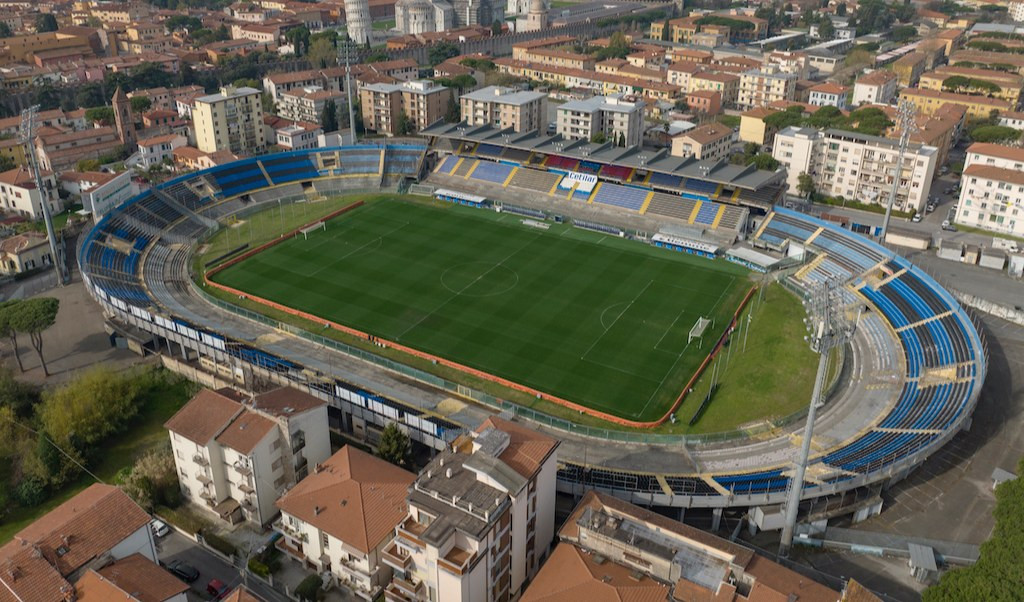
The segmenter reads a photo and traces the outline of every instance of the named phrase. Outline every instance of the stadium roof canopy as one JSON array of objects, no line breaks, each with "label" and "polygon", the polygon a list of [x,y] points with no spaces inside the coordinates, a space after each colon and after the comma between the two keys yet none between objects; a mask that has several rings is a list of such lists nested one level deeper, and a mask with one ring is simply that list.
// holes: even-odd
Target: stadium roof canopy
[{"label": "stadium roof canopy", "polygon": [[454,124],[440,122],[420,131],[421,136],[432,136],[452,140],[482,143],[600,163],[620,166],[711,182],[739,189],[756,190],[770,186],[778,186],[784,178],[785,171],[759,170],[752,166],[733,165],[723,160],[698,160],[692,157],[671,156],[669,149],[649,150],[636,146],[623,148],[608,142],[599,144],[581,140],[566,139],[559,135],[547,135],[538,131],[516,132],[512,129],[500,129],[489,125],[469,126],[465,122]]}]

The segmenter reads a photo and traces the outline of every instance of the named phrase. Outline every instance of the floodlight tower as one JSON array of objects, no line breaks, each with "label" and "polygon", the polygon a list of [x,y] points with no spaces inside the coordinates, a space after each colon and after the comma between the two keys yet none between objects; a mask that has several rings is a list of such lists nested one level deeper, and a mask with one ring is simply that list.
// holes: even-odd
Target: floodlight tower
[{"label": "floodlight tower", "polygon": [[40,194],[42,210],[50,249],[54,267],[57,277],[58,286],[63,286],[68,280],[68,275],[63,261],[58,251],[57,242],[50,209],[48,195],[39,168],[34,146],[35,118],[40,105],[34,105],[23,110],[21,114],[20,134],[21,140],[28,150],[27,155],[29,168],[32,173],[35,185]]},{"label": "floodlight tower", "polygon": [[[346,40],[342,42],[341,50],[344,54],[345,72],[345,87],[346,91],[349,117],[349,127],[351,135],[351,144],[355,145],[357,140],[356,133],[356,128],[353,103],[350,70],[351,40]],[[342,136],[342,144],[344,144],[344,140]]]},{"label": "floodlight tower", "polygon": [[900,180],[902,175],[904,159],[910,136],[918,130],[914,119],[915,115],[915,104],[907,99],[903,99],[898,103],[896,125],[900,132],[898,157],[893,181],[885,211],[880,240],[884,242],[889,224],[892,209],[896,198]]},{"label": "floodlight tower", "polygon": [[792,543],[806,469],[808,464],[816,410],[822,402],[822,392],[826,375],[828,358],[832,349],[844,345],[853,335],[855,326],[845,317],[842,284],[838,279],[828,279],[815,288],[808,303],[809,317],[807,321],[810,333],[807,338],[813,351],[819,354],[818,366],[804,431],[800,456],[794,474],[791,479],[785,510],[785,521],[779,548],[779,556],[784,557],[788,556]]}]

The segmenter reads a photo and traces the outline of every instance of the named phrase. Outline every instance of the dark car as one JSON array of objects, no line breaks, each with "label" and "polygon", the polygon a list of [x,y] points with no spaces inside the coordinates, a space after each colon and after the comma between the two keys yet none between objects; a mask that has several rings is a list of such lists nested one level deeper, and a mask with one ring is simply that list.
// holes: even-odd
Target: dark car
[{"label": "dark car", "polygon": [[208,584],[206,589],[207,593],[211,595],[213,600],[220,600],[227,596],[231,591],[229,587],[218,579],[211,579]]},{"label": "dark car", "polygon": [[167,570],[186,583],[191,583],[197,580],[200,575],[198,570],[192,566],[180,560],[175,560],[167,565]]}]

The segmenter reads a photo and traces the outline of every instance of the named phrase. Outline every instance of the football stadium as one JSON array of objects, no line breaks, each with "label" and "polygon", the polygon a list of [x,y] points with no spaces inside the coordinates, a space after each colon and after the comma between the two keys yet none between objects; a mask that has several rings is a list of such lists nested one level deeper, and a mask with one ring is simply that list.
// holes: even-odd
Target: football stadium
[{"label": "football stadium", "polygon": [[[443,124],[425,131],[429,143],[401,140],[266,155],[189,173],[144,192],[103,216],[81,240],[77,258],[88,287],[111,327],[132,349],[249,385],[291,384],[329,401],[332,428],[364,435],[396,421],[418,442],[437,449],[490,414],[504,413],[565,437],[557,484],[563,493],[595,488],[644,505],[683,508],[759,507],[770,517],[790,489],[816,356],[806,346],[803,305],[823,281],[840,283],[843,310],[856,324],[855,334],[830,363],[828,398],[818,414],[803,498],[850,511],[873,504],[882,488],[904,477],[968,424],[987,371],[987,351],[970,315],[934,279],[904,258],[837,223],[780,207],[781,175],[756,169],[538,135]],[[662,454],[666,462],[602,462],[593,448],[635,444]]]}]

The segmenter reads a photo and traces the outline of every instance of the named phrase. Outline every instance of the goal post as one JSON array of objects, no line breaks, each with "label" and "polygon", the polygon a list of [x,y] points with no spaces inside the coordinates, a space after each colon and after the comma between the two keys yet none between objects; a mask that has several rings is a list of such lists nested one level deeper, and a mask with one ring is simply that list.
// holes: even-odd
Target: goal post
[{"label": "goal post", "polygon": [[690,328],[688,339],[688,345],[696,338],[700,342],[707,327],[711,324],[711,320],[703,317],[698,317],[698,318],[694,325]]},{"label": "goal post", "polygon": [[298,231],[302,232],[302,240],[305,241],[309,240],[309,233],[318,230],[327,230],[327,221],[319,221],[311,225],[308,225],[300,230]]}]

